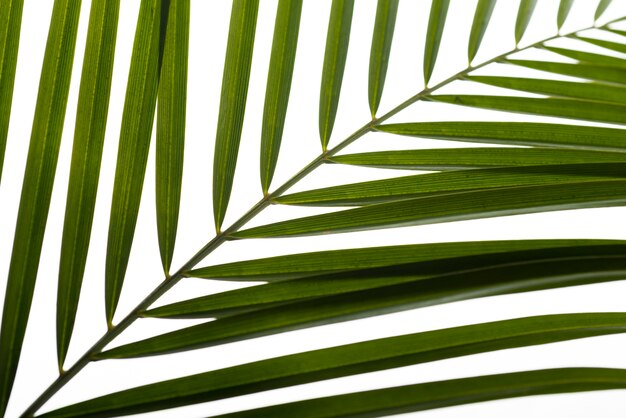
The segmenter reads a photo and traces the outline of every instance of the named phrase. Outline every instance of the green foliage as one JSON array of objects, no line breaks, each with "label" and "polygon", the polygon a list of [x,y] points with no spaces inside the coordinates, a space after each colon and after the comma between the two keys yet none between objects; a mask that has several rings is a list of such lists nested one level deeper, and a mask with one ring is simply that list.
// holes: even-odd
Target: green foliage
[{"label": "green foliage", "polygon": [[[241,141],[260,1],[233,0],[224,67],[213,164],[213,210],[217,234],[176,272],[170,273],[179,221],[184,162],[190,17],[190,0],[142,0],[135,35],[116,163],[105,268],[106,333],[69,368],[62,370],[70,345],[88,253],[107,121],[120,0],[93,0],[88,25],[61,245],[56,318],[59,375],[23,414],[31,417],[90,362],[176,353],[322,325],[469,299],[622,280],[626,275],[626,241],[584,239],[475,241],[352,248],[285,255],[204,266],[198,264],[222,244],[237,245],[238,240],[328,234],[582,208],[626,206],[626,144],[622,125],[626,124],[626,61],[611,52],[626,53],[626,42],[610,41],[580,33],[558,34],[527,46],[517,46],[527,33],[538,2],[522,0],[517,11],[511,51],[471,65],[488,35],[496,0],[479,0],[467,38],[469,66],[435,85],[428,85],[443,51],[441,40],[455,30],[445,21],[453,11],[448,0],[432,0],[425,33],[422,77],[427,87],[378,117],[401,1],[379,0],[372,32],[367,91],[371,120],[333,147],[328,146],[337,117],[348,52],[355,0],[331,1],[321,73],[318,122],[323,152],[281,185],[270,191],[288,114],[292,80],[298,56],[309,51],[297,50],[303,0],[280,0],[277,7],[260,135],[261,201],[222,231],[234,182]],[[626,332],[626,314],[618,312],[537,316],[476,324],[367,341],[274,358],[167,380],[108,394],[45,413],[48,417],[115,416],[154,411],[341,377],[487,352]],[[0,336],[0,415],[4,415],[16,374],[34,292],[60,146],[81,4],[80,0],[55,0],[44,60],[9,269]],[[626,388],[626,369],[565,368],[528,371],[415,384],[309,400],[233,413],[228,417],[371,417],[521,396]],[[156,230],[165,279],[120,322],[113,321],[130,257],[156,112]],[[0,174],[7,137],[21,21],[22,0],[5,0],[0,6]],[[291,194],[288,190],[325,163],[405,171],[389,179],[319,187]],[[501,122],[457,120],[386,123],[417,102],[430,106],[460,106],[499,111]],[[266,283],[153,307],[168,290],[189,278]],[[214,320],[110,348],[109,344],[141,318],[210,318]],[[245,228],[245,224],[272,204],[349,208]],[[378,136],[404,135],[414,148],[339,154],[347,146],[373,131]],[[498,63],[540,71],[534,78],[482,75],[474,71]],[[489,147],[419,149],[422,138],[494,145]],[[606,49],[609,54],[562,48],[548,43],[561,37]],[[523,60],[513,54],[538,49],[574,62]],[[561,0],[555,17],[559,32],[576,4],[573,0]],[[485,94],[455,94],[453,82],[483,87]],[[557,118],[543,123],[517,122],[512,113]],[[603,20],[612,1],[601,0],[591,21]],[[619,19],[595,27],[616,37],[626,34],[613,26]],[[506,95],[490,94],[494,87],[507,90]],[[570,81],[556,81],[554,76],[568,76]]]}]

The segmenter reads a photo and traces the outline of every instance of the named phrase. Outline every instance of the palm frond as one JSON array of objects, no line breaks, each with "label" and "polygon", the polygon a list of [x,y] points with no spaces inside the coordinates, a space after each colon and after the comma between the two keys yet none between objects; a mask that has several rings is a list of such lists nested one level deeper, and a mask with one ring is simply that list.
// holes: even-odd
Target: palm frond
[{"label": "palm frond", "polygon": [[[265,10],[259,0],[232,1],[214,146],[212,204],[216,234],[175,271],[172,266],[180,216],[187,120],[187,84],[193,11],[189,0],[141,0],[126,90],[113,189],[105,267],[105,305],[108,331],[65,370],[91,238],[112,80],[120,0],[93,0],[85,49],[63,230],[56,316],[59,375],[23,414],[31,416],[91,362],[158,356],[206,348],[330,324],[466,300],[617,281],[626,278],[626,240],[565,239],[440,242],[304,252],[296,248],[287,255],[251,258],[239,253],[238,261],[203,264],[206,257],[224,244],[235,247],[241,241],[305,237],[566,210],[626,206],[626,145],[624,141],[626,50],[619,18],[603,23],[613,2],[602,0],[594,7],[593,26],[566,33],[580,2],[561,0],[550,21],[558,33],[527,45],[540,5],[536,0],[521,0],[516,11],[511,50],[477,63],[476,57],[488,50],[496,0],[479,0],[468,21],[467,39],[461,39],[448,16],[455,10],[448,0],[432,0],[424,28],[423,87],[378,116],[389,75],[392,40],[398,41],[399,0],[380,0],[371,14],[373,23],[367,79],[367,103],[371,118],[347,137],[330,147],[347,76],[348,49],[361,5],[353,0],[331,1],[321,73],[318,121],[322,152],[270,192],[279,161],[298,56],[309,51],[298,47],[302,20],[308,16],[303,0],[279,0],[276,8],[258,146],[262,197],[229,226],[226,221],[238,163],[247,147],[240,147],[253,67],[258,22]],[[47,417],[116,416],[155,411],[332,379],[482,353],[622,333],[626,332],[626,313],[587,313],[529,316],[376,339],[246,363],[110,392],[42,414]],[[78,26],[79,0],[55,0],[21,197],[0,334],[0,415],[4,414],[15,377],[32,301],[59,150]],[[320,417],[381,416],[512,397],[626,388],[626,370],[605,368],[559,368],[457,378],[312,399],[219,415],[226,417]],[[120,321],[113,321],[127,271],[141,201],[155,114],[156,118],[156,231],[164,279]],[[0,34],[0,101],[11,102],[23,2],[7,0],[0,7],[0,19],[7,27]],[[166,302],[160,300],[174,285],[193,280],[262,283],[219,293],[193,295]],[[324,165],[370,172],[377,180],[334,180],[291,192],[292,187]],[[467,49],[468,65],[434,84],[445,55],[442,39],[451,35]],[[119,344],[117,337],[145,317],[156,323],[177,322],[177,329]],[[417,115],[394,118],[419,101],[420,106],[455,110],[440,121]],[[271,205],[292,209],[291,216],[247,225]],[[0,173],[6,140],[10,105],[0,109]],[[426,140],[478,143],[486,146],[422,149]],[[367,152],[342,151],[370,133],[375,147]],[[386,140],[402,140],[406,150],[389,147]],[[192,325],[175,319],[213,319]],[[465,117],[468,108],[487,118]],[[301,206],[317,208],[303,215]]]}]

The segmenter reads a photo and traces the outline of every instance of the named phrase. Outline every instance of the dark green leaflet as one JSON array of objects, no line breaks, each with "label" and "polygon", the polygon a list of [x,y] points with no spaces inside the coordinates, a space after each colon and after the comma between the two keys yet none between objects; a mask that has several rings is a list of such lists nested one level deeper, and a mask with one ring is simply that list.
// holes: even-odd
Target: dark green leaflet
[{"label": "dark green leaflet", "polygon": [[[208,295],[154,308],[143,314],[148,317],[175,318],[222,318],[248,312],[256,311],[293,302],[336,295],[422,280],[438,274],[467,271],[490,266],[515,263],[518,268],[524,263],[534,263],[540,260],[557,259],[562,260],[579,258],[620,256],[624,248],[622,244],[601,246],[576,245],[561,247],[556,246],[540,248],[534,242],[524,242],[529,248],[511,248],[509,243],[503,242],[500,250],[461,254],[442,253],[428,259],[419,260],[415,262],[398,262],[386,266],[368,267],[355,267],[338,272],[325,274],[321,272],[314,276],[296,277],[289,280],[279,277],[269,277],[269,284],[256,286]],[[437,250],[428,245],[421,245],[422,249],[428,252]],[[261,260],[253,260],[249,263],[259,262]]]},{"label": "dark green leaflet", "polygon": [[558,54],[564,56],[586,63],[594,63],[598,65],[612,66],[626,68],[626,60],[619,58],[606,55],[588,52],[549,46],[543,46],[542,48]]},{"label": "dark green leaflet", "polygon": [[619,104],[626,105],[626,85],[621,86],[609,85],[594,82],[590,83],[575,82],[551,80],[543,80],[530,78],[510,77],[478,76],[469,76],[468,80],[474,81],[494,86],[557,97],[562,97]]},{"label": "dark green leaflet", "polygon": [[[425,122],[423,123],[409,123],[393,124],[378,126],[377,130],[390,133],[420,137],[467,142],[490,143],[508,145],[541,146],[564,148],[573,148],[579,150],[588,150],[626,152],[626,146],[623,140],[623,129],[591,127],[544,123],[492,122]],[[476,103],[480,103],[481,96],[459,96],[474,98]],[[454,96],[446,96],[450,101],[454,101]],[[488,95],[485,104],[490,104]]]},{"label": "dark green leaflet", "polygon": [[416,175],[335,186],[284,195],[276,198],[274,202],[281,204],[323,206],[358,206],[417,197],[425,197],[459,192],[506,187],[516,187],[604,180],[616,178],[626,179],[626,167],[621,163],[565,164],[542,166],[490,168],[468,171],[464,170],[448,172]]},{"label": "dark green leaflet", "polygon": [[65,114],[73,61],[81,0],[55,0],[41,74],[40,83],[23,184],[7,282],[0,335],[0,416],[4,415],[16,372],[33,296],[56,168]]},{"label": "dark green leaflet", "polygon": [[105,306],[107,323],[111,325],[120,295],[130,254],[140,203],[154,118],[158,86],[158,70],[160,19],[160,0],[142,0],[140,8],[129,74],[121,128],[113,193],[108,237],[105,274]]},{"label": "dark green leaflet", "polygon": [[226,212],[232,188],[243,124],[249,79],[259,3],[259,0],[234,0],[232,8],[228,40],[223,74],[213,167],[213,208],[216,230],[220,231]]},{"label": "dark green leaflet", "polygon": [[449,0],[432,0],[428,26],[427,30],[423,64],[424,78],[424,84],[427,85],[430,80],[437,58],[446,20],[449,4]]},{"label": "dark green leaflet", "polygon": [[618,369],[586,368],[564,368],[560,369],[549,369],[482,376],[396,387],[309,400],[217,416],[216,418],[289,418],[293,417],[310,418],[377,417],[493,400],[545,394],[566,393],[626,388],[626,370]]},{"label": "dark green leaflet", "polygon": [[261,184],[263,192],[267,193],[273,177],[280,149],[290,92],[294,65],[300,24],[302,5],[302,0],[281,0],[278,5],[266,91],[261,138],[261,156],[260,160],[261,174]]},{"label": "dark green leaflet", "polygon": [[406,170],[438,171],[510,166],[522,166],[560,164],[572,164],[594,162],[617,162],[626,160],[626,156],[621,153],[588,151],[569,149],[535,148],[509,148],[488,147],[484,148],[458,148],[405,150],[397,151],[386,151],[341,155],[330,158],[329,162],[333,163]]},{"label": "dark green leaflet", "polygon": [[242,230],[231,235],[234,239],[304,236],[428,224],[550,211],[583,208],[626,206],[626,181],[618,180],[585,183],[558,184],[472,191],[447,195],[416,198],[372,205],[325,214],[303,217]]},{"label": "dark green leaflet", "polygon": [[622,53],[626,53],[626,44],[610,41],[589,37],[581,35],[575,35],[571,36],[575,39],[578,39],[594,45],[608,49],[613,51]]},{"label": "dark green leaflet", "polygon": [[[166,34],[164,42],[163,63],[161,67],[159,82],[156,145],[156,203],[158,236],[161,259],[165,273],[168,274],[174,251],[178,221],[183,170],[187,89],[187,77],[190,7],[189,0],[173,0],[170,4]],[[162,17],[161,22],[161,32],[164,32]]]},{"label": "dark green leaflet", "polygon": [[533,14],[536,6],[537,0],[521,0],[519,6],[515,27],[515,41],[518,45],[522,38],[525,33]]},{"label": "dark green leaflet", "polygon": [[379,0],[378,2],[370,55],[369,67],[368,90],[368,96],[370,111],[374,119],[378,109],[382,95],[385,82],[397,14],[399,0]]},{"label": "dark green leaflet", "polygon": [[[381,279],[403,275],[412,275],[414,280],[401,283],[393,282],[388,285],[292,302],[223,318],[160,335],[114,348],[99,354],[97,358],[129,358],[155,355],[196,349],[316,326],[457,301],[489,296],[623,280],[626,269],[626,257],[621,254],[617,255],[611,250],[605,255],[595,255],[559,258],[536,259],[500,264],[495,264],[487,257],[482,258],[483,267],[469,259],[463,259],[452,265],[442,262],[404,266],[397,273],[393,267],[370,272],[361,279]],[[428,273],[436,273],[429,278]]]},{"label": "dark green leaflet", "polygon": [[621,244],[621,241],[594,240],[514,240],[512,241],[479,241],[405,245],[328,251],[298,254],[243,261],[194,269],[185,274],[191,277],[251,281],[271,281],[305,277],[319,274],[379,267],[479,254],[517,251],[531,249],[570,247]]},{"label": "dark green leaflet", "polygon": [[626,84],[625,78],[626,76],[626,68],[582,63],[575,64],[548,62],[542,61],[516,60],[507,60],[508,63],[538,70],[550,72],[558,74],[576,77],[597,81],[614,83],[619,84]]},{"label": "dark green leaflet", "polygon": [[496,96],[450,95],[448,96],[431,96],[430,100],[454,104],[501,111],[505,111],[546,116],[551,116],[590,121],[620,124],[626,124],[626,106],[613,104],[579,100],[554,98],[535,98]]},{"label": "dark green leaflet", "polygon": [[468,59],[470,64],[476,55],[488,26],[491,18],[491,16],[497,0],[479,0],[477,6],[469,37],[468,50]]},{"label": "dark green leaflet", "polygon": [[2,176],[4,156],[6,145],[14,83],[17,59],[23,4],[23,0],[4,0],[0,6],[0,22],[4,22],[0,30],[0,105],[0,145],[0,180]]},{"label": "dark green leaflet", "polygon": [[602,335],[626,332],[626,313],[590,313],[585,314],[552,315],[523,318],[458,327],[381,339],[276,358],[194,375],[134,388],[93,399],[48,413],[43,417],[69,417],[84,414],[97,414],[101,416],[116,416],[197,403],[333,378],[399,367],[484,352],[516,347],[528,346]]},{"label": "dark green leaflet", "polygon": [[119,0],[94,0],[91,7],[84,63],[82,72],[68,190],[59,271],[59,283],[57,301],[57,351],[59,367],[62,368],[71,338],[87,258],[98,185],[108,110],[119,10]]},{"label": "dark green leaflet", "polygon": [[350,37],[352,18],[354,6],[354,0],[332,0],[331,11],[327,35],[320,93],[319,116],[319,130],[322,148],[325,151],[329,142],[334,124],[338,106]]}]

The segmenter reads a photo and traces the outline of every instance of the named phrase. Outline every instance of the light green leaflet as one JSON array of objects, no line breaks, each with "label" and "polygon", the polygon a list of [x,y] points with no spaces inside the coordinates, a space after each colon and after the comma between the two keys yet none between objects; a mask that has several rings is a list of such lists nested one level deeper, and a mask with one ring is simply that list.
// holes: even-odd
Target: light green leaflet
[{"label": "light green leaflet", "polygon": [[564,56],[586,63],[593,63],[607,66],[626,67],[626,60],[620,58],[604,55],[569,49],[567,49],[549,46],[543,46],[542,48],[558,54]]},{"label": "light green leaflet", "polygon": [[260,161],[262,190],[266,195],[273,177],[279,154],[287,110],[290,92],[298,38],[302,5],[302,0],[280,0],[277,11],[268,76],[266,91],[261,138],[261,156]]},{"label": "light green leaflet", "polygon": [[216,416],[215,418],[325,418],[378,417],[493,400],[545,394],[566,393],[626,388],[626,370],[602,368],[560,368],[481,376],[396,387],[309,400]]},{"label": "light green leaflet", "polygon": [[571,10],[574,0],[561,0],[559,6],[557,17],[557,28],[560,30],[565,22]]},{"label": "light green leaflet", "polygon": [[70,417],[82,414],[97,414],[101,416],[115,416],[156,410],[165,407],[173,407],[209,401],[311,382],[393,368],[503,349],[530,346],[595,336],[622,333],[626,331],[626,313],[587,313],[530,317],[458,327],[381,339],[291,355],[203,373],[130,389],[93,399],[48,413],[44,417]]},{"label": "light green leaflet", "polygon": [[544,71],[602,82],[607,82],[626,85],[626,68],[621,67],[609,66],[581,63],[576,64],[549,62],[545,61],[516,60],[511,59],[504,62],[533,69]]},{"label": "light green leaflet", "polygon": [[232,7],[229,33],[223,75],[213,166],[213,209],[216,230],[219,232],[226,213],[232,188],[244,118],[256,25],[259,4],[259,0],[234,0]]},{"label": "light green leaflet", "polygon": [[594,16],[594,20],[596,21],[600,19],[612,2],[612,0],[599,0]]},{"label": "light green leaflet", "polygon": [[559,97],[566,97],[578,99],[620,104],[626,104],[626,84],[621,86],[610,85],[593,82],[589,83],[534,79],[530,78],[512,77],[474,76],[469,76],[468,80],[499,87],[552,96]]},{"label": "light green leaflet", "polygon": [[319,131],[323,151],[326,151],[332,132],[336,116],[348,50],[354,4],[354,0],[333,0],[332,3],[328,28],[320,92],[319,117]]},{"label": "light green leaflet", "polygon": [[574,35],[573,38],[575,39],[579,39],[588,43],[601,47],[617,52],[626,53],[626,44],[610,41],[579,35]]},{"label": "light green leaflet", "polygon": [[0,416],[4,415],[15,376],[30,311],[46,224],[58,156],[70,82],[81,2],[80,0],[55,0],[41,74],[40,83],[24,177],[6,289],[0,334],[0,406]]},{"label": "light green leaflet", "polygon": [[[469,248],[472,243],[460,243],[455,247],[427,244],[416,247],[416,251],[424,250],[427,254],[422,255],[421,259],[415,254],[413,262],[406,260],[393,263],[393,254],[387,262],[392,264],[370,267],[352,266],[344,270],[323,274],[323,270],[314,276],[294,277],[279,275],[262,277],[270,283],[260,286],[256,286],[203,296],[158,307],[143,313],[146,317],[171,318],[223,318],[243,313],[261,310],[293,302],[310,300],[353,292],[424,280],[439,275],[485,268],[496,265],[513,264],[518,268],[527,267],[542,261],[561,260],[584,258],[588,263],[592,258],[606,260],[616,256],[621,257],[624,244],[612,244],[604,245],[594,242],[589,245],[581,241],[560,243],[548,241],[523,241],[518,243],[506,242],[488,242],[478,248]],[[247,261],[249,267],[269,259]],[[254,280],[254,276],[243,276],[234,280]],[[312,258],[316,254],[306,254]]]},{"label": "light green leaflet", "polygon": [[[437,139],[467,142],[489,143],[507,145],[536,146],[542,146],[562,148],[574,148],[578,150],[588,150],[626,152],[626,145],[623,139],[624,131],[620,129],[579,126],[546,123],[506,122],[426,122],[422,123],[407,123],[383,125],[378,127],[379,131],[403,135]],[[476,102],[480,103],[481,96],[477,96]],[[469,96],[459,96],[464,98]]]},{"label": "light green leaflet", "polygon": [[[623,280],[626,269],[626,255],[615,255],[614,249],[607,249],[606,253],[569,257],[545,258],[540,256],[523,258],[516,262],[506,262],[506,254],[495,254],[492,261],[490,256],[479,256],[429,263],[403,265],[370,271],[339,274],[328,277],[318,277],[317,285],[321,285],[323,281],[342,280],[343,276],[379,281],[379,285],[354,291],[339,290],[326,296],[296,300],[289,303],[279,303],[269,307],[262,306],[248,307],[248,311],[113,348],[98,355],[98,359],[142,357],[191,350],[322,325],[406,310],[489,296]],[[291,282],[263,285],[291,289]],[[316,278],[304,279],[311,284]],[[390,284],[383,284],[388,277]],[[503,258],[501,265],[496,263]]]},{"label": "light green leaflet", "polygon": [[523,113],[546,116],[551,116],[590,121],[620,124],[626,124],[626,106],[617,104],[558,98],[532,98],[504,96],[443,95],[439,96],[429,96],[430,100],[453,104],[503,111]]},{"label": "light green leaflet", "polygon": [[397,14],[398,8],[399,0],[379,0],[378,2],[370,55],[368,85],[368,97],[370,110],[373,118],[375,118],[381,99],[385,82]]},{"label": "light green leaflet", "polygon": [[273,199],[278,204],[321,206],[359,206],[418,197],[424,197],[469,191],[493,189],[504,187],[517,187],[604,180],[616,178],[626,179],[626,167],[621,163],[612,163],[564,164],[545,166],[490,168],[474,170],[470,172],[464,170],[458,171],[416,175],[335,186],[289,194]]},{"label": "light green leaflet", "polygon": [[432,75],[435,66],[444,29],[449,5],[449,0],[432,0],[426,38],[423,64],[424,78],[424,84],[427,85]]},{"label": "light green leaflet", "polygon": [[521,0],[519,6],[515,27],[515,38],[516,46],[520,42],[526,30],[534,12],[536,6],[537,0]]},{"label": "light green leaflet", "polygon": [[515,240],[511,241],[485,241],[406,245],[327,251],[273,257],[199,268],[186,273],[189,277],[195,277],[241,281],[270,281],[290,279],[322,274],[361,269],[383,267],[398,264],[403,264],[480,254],[486,254],[549,248],[589,246],[621,245],[622,241],[592,240]]},{"label": "light green leaflet", "polygon": [[108,110],[119,10],[119,0],[94,0],[91,6],[84,63],[82,72],[68,190],[59,271],[59,283],[57,301],[57,351],[59,367],[62,368],[69,345],[74,324],[88,251],[96,199]]},{"label": "light green leaflet", "polygon": [[468,50],[468,59],[471,64],[479,48],[490,21],[493,10],[497,0],[479,0],[477,6],[469,37]]},{"label": "light green leaflet", "polygon": [[6,145],[10,115],[14,81],[16,68],[23,4],[23,0],[4,0],[0,5],[0,105],[0,147],[0,180],[2,176],[4,156]]},{"label": "light green leaflet", "polygon": [[571,164],[595,162],[617,162],[626,161],[626,155],[619,153],[586,151],[570,149],[528,148],[509,148],[490,147],[486,148],[457,148],[387,151],[341,155],[333,157],[329,161],[333,163],[355,165],[377,168],[431,171],[462,170],[469,169],[509,166],[513,167],[522,166],[561,164]]},{"label": "light green leaflet", "polygon": [[105,305],[107,322],[110,327],[120,295],[129,258],[139,209],[154,118],[157,94],[160,21],[160,0],[142,0],[136,30],[123,114],[113,192],[107,247],[105,277]]},{"label": "light green leaflet", "polygon": [[165,32],[163,59],[159,81],[156,144],[156,195],[157,227],[160,253],[164,271],[168,275],[174,251],[179,213],[183,171],[187,85],[187,77],[190,7],[189,0],[173,0],[170,4],[167,21],[167,31],[164,27],[163,15],[161,21],[161,33]]}]

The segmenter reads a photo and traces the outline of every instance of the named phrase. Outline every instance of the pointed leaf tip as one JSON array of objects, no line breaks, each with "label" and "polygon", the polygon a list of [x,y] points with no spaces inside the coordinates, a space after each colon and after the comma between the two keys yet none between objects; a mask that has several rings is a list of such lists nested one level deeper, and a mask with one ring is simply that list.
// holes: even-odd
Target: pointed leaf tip
[{"label": "pointed leaf tip", "polygon": [[432,0],[426,38],[423,67],[424,75],[424,84],[427,85],[431,77],[435,66],[444,29],[450,0]]},{"label": "pointed leaf tip", "polygon": [[375,117],[382,95],[385,82],[397,14],[398,8],[399,0],[382,0],[378,2],[370,55],[369,68],[368,91],[368,97],[370,109],[373,119]]},{"label": "pointed leaf tip", "polygon": [[105,135],[119,12],[119,0],[93,0],[91,7],[79,95],[65,216],[62,239],[59,272],[59,283],[57,295],[57,351],[59,366],[62,367],[68,350],[76,315],[89,246]]},{"label": "pointed leaf tip", "polygon": [[120,295],[128,263],[134,235],[142,192],[154,119],[158,85],[158,70],[160,27],[160,0],[142,0],[140,7],[131,60],[120,134],[109,226],[105,271],[105,307],[107,323],[111,323]]},{"label": "pointed leaf tip", "polygon": [[[9,399],[17,369],[30,312],[36,281],[61,141],[73,63],[80,9],[80,0],[60,0],[54,2],[43,62],[35,112],[23,181],[7,281],[0,332],[0,416],[4,415]],[[8,17],[5,7],[22,6],[14,2],[1,2],[0,17]],[[13,51],[7,51],[9,58]]]},{"label": "pointed leaf tip", "polygon": [[226,213],[231,193],[236,166],[245,112],[250,72],[259,4],[259,0],[234,0],[232,7],[226,54],[223,75],[213,167],[213,208],[216,230],[220,230]]},{"label": "pointed leaf tip", "polygon": [[473,61],[479,48],[490,21],[494,7],[495,7],[497,0],[479,0],[472,25],[468,45],[468,58],[470,63]]},{"label": "pointed leaf tip", "polygon": [[161,68],[159,81],[156,144],[156,206],[159,247],[163,268],[166,276],[169,271],[174,252],[178,222],[182,184],[184,154],[187,82],[190,6],[189,0],[177,0],[170,3],[167,29],[164,42],[163,63]]},{"label": "pointed leaf tip", "polygon": [[268,76],[264,108],[261,138],[261,157],[260,162],[262,191],[267,195],[278,159],[288,105],[296,53],[302,6],[303,0],[280,0],[277,11]]},{"label": "pointed leaf tip", "polygon": [[522,38],[525,33],[533,14],[536,6],[537,0],[521,0],[518,11],[515,27],[515,38],[516,46],[520,42]]},{"label": "pointed leaf tip", "polygon": [[337,111],[348,50],[354,4],[354,0],[333,0],[331,7],[327,36],[321,84],[319,110],[319,131],[323,151],[326,151],[332,132]]}]

